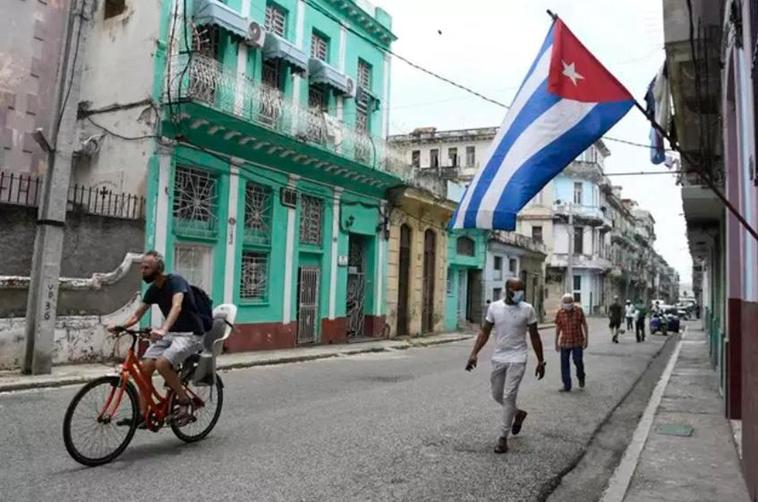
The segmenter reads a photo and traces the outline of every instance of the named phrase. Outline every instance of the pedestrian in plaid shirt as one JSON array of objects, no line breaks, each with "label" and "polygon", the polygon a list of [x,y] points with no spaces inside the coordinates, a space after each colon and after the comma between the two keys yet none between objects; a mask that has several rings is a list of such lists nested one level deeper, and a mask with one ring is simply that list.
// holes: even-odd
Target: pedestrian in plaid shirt
[{"label": "pedestrian in plaid shirt", "polygon": [[588,327],[586,319],[581,307],[574,304],[574,299],[571,294],[567,294],[562,297],[560,310],[557,314],[555,319],[556,329],[555,348],[561,355],[561,373],[563,385],[561,392],[571,392],[572,383],[569,358],[572,358],[576,369],[578,381],[581,388],[585,387],[585,376],[583,360],[583,351],[588,347]]}]

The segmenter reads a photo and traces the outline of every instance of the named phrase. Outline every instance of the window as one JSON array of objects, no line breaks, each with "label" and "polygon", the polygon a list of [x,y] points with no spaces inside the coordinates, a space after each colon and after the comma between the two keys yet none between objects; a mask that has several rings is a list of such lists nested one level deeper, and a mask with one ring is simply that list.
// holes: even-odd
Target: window
[{"label": "window", "polygon": [[584,238],[584,231],[583,227],[575,227],[574,230],[573,246],[574,248],[573,250],[574,254],[583,254],[584,250],[583,246]]},{"label": "window", "polygon": [[123,13],[126,9],[126,4],[125,0],[105,0],[104,17],[106,19],[111,18]]},{"label": "window", "polygon": [[447,272],[446,288],[446,292],[448,296],[452,296],[454,292],[454,277],[453,273],[451,269],[448,269]]},{"label": "window", "polygon": [[283,90],[280,68],[280,63],[278,59],[272,59],[270,60],[264,60],[262,68],[262,82],[273,89]]},{"label": "window", "polygon": [[448,158],[450,162],[450,166],[454,167],[458,167],[458,157],[457,148],[455,147],[450,147],[452,148],[448,148]]},{"label": "window", "polygon": [[218,202],[218,179],[206,171],[200,169],[178,166],[175,173],[173,215],[176,230],[181,233],[189,233],[202,236],[213,237],[217,230],[217,218],[216,214]]},{"label": "window", "polygon": [[497,301],[501,299],[502,297],[502,288],[494,288],[493,291],[492,302]]},{"label": "window", "polygon": [[358,85],[363,88],[369,90],[371,89],[371,81],[372,71],[371,65],[362,60],[358,60],[358,70],[357,74],[358,78]]},{"label": "window", "polygon": [[514,274],[518,273],[517,272],[518,262],[516,258],[510,258],[509,261],[509,271]]},{"label": "window", "polygon": [[503,269],[502,257],[495,255],[493,265],[494,272],[493,276],[493,280],[502,280],[502,267]]},{"label": "window", "polygon": [[533,226],[531,227],[532,239],[538,242],[543,242],[542,226]]},{"label": "window", "polygon": [[311,46],[311,57],[323,61],[328,61],[328,39],[324,36],[318,33],[312,33]]},{"label": "window", "polygon": [[189,283],[200,287],[207,292],[212,292],[212,248],[200,245],[187,245],[181,244],[174,247],[174,271],[186,279]]},{"label": "window", "polygon": [[324,91],[323,87],[318,86],[314,85],[309,85],[308,103],[309,107],[315,111],[324,112],[327,108],[327,95]]},{"label": "window", "polygon": [[573,294],[575,303],[581,304],[581,276],[577,275],[573,275]]},{"label": "window", "polygon": [[420,167],[420,160],[421,154],[420,150],[413,150],[411,153],[411,161],[412,167],[416,167],[416,168]]},{"label": "window", "polygon": [[306,195],[302,195],[302,206],[300,218],[300,243],[320,246],[322,239],[322,225],[323,215],[322,200],[318,198]]},{"label": "window", "polygon": [[573,200],[574,204],[578,204],[580,205],[582,204],[583,194],[583,184],[580,182],[574,182],[574,193]]},{"label": "window", "polygon": [[435,168],[439,167],[439,150],[437,149],[431,149],[430,152],[430,167]]},{"label": "window", "polygon": [[356,130],[360,132],[367,133],[370,131],[370,120],[369,110],[370,100],[369,96],[365,94],[362,94],[355,99],[356,109]]},{"label": "window", "polygon": [[272,203],[272,193],[270,188],[250,182],[247,182],[245,189],[244,239],[247,243],[266,245],[270,244],[271,233]]},{"label": "window", "polygon": [[475,147],[473,146],[467,146],[466,149],[466,167],[474,167],[475,165]]},{"label": "window", "polygon": [[266,6],[265,17],[265,30],[268,32],[273,33],[285,39],[286,31],[286,19],[287,15],[285,10],[278,6],[273,4],[269,4]]},{"label": "window", "polygon": [[240,298],[250,300],[265,300],[267,292],[267,274],[268,258],[266,254],[255,252],[242,252],[240,283]]},{"label": "window", "polygon": [[456,250],[458,255],[465,256],[475,256],[475,245],[474,241],[470,238],[464,236],[457,239],[456,246]]}]

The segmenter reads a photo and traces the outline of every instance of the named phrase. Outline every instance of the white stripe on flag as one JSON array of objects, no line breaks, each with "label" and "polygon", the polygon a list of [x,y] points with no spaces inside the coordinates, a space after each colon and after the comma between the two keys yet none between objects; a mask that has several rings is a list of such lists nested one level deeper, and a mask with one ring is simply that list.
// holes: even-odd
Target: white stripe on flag
[{"label": "white stripe on flag", "polygon": [[547,79],[551,57],[552,49],[550,45],[543,53],[539,61],[534,70],[522,87],[521,90],[515,98],[499,129],[498,133],[489,146],[485,157],[486,161],[482,165],[475,175],[459,205],[457,216],[454,224],[454,228],[463,228],[465,213],[468,208],[474,190],[484,169],[489,161],[495,148],[499,145],[503,137],[506,133],[521,110],[538,87]]},{"label": "white stripe on flag", "polygon": [[477,215],[477,228],[492,228],[494,212],[502,194],[511,178],[518,169],[534,155],[558,139],[582,120],[598,104],[562,99],[546,111],[526,128],[515,141],[504,159],[481,201]]}]

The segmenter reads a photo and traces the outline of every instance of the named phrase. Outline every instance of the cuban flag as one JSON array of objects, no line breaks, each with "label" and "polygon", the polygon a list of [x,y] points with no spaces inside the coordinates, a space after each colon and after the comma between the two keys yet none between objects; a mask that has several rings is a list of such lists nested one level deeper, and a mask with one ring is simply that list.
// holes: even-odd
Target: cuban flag
[{"label": "cuban flag", "polygon": [[560,19],[556,19],[551,28],[492,143],[486,161],[467,189],[449,225],[453,229],[475,228],[484,229],[515,230],[517,213],[553,178],[624,116],[635,103],[632,96],[577,39]]}]

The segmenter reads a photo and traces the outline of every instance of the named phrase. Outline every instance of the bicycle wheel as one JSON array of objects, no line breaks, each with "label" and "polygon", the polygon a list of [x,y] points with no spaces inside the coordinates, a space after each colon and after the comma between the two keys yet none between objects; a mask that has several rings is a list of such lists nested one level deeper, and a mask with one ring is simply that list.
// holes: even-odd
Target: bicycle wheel
[{"label": "bicycle wheel", "polygon": [[[118,390],[121,380],[116,376],[105,376],[88,383],[74,396],[66,411],[63,423],[63,436],[65,447],[74,460],[86,466],[97,466],[110,462],[123,452],[134,435],[139,411],[136,391],[131,383],[127,383],[124,394],[118,407],[111,417],[102,417],[101,413],[118,394]],[[126,419],[130,420],[130,424],[120,426],[116,423]]]},{"label": "bicycle wheel", "polygon": [[[218,373],[215,378],[215,385],[211,386],[197,386],[190,382],[186,382],[185,385],[190,394],[194,399],[199,398],[205,405],[194,410],[193,415],[193,420],[183,425],[179,425],[172,420],[170,422],[171,429],[178,438],[188,443],[199,441],[208,435],[215,426],[220,416],[223,403],[223,383]],[[177,407],[174,395],[171,407],[172,411]]]}]

